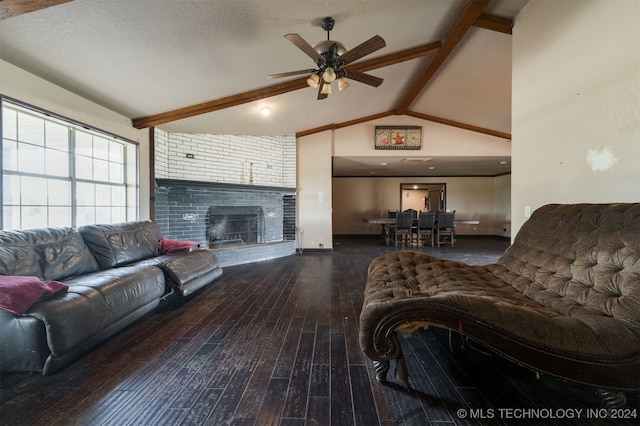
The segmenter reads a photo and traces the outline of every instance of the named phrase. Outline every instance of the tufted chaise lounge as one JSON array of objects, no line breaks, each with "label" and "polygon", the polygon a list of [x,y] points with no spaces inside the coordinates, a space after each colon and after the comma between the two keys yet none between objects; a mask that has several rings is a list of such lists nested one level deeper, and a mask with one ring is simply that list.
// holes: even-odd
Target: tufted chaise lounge
[{"label": "tufted chaise lounge", "polygon": [[369,266],[359,331],[361,349],[375,364],[378,381],[385,382],[390,360],[397,360],[397,374],[408,388],[408,376],[396,332],[409,332],[430,325],[448,328],[525,367],[571,381],[596,387],[603,398],[603,404],[610,407],[625,404],[624,392],[640,388],[640,203],[547,205],[537,209],[520,230],[513,243],[495,264],[476,266],[410,251],[393,252],[375,259]]}]

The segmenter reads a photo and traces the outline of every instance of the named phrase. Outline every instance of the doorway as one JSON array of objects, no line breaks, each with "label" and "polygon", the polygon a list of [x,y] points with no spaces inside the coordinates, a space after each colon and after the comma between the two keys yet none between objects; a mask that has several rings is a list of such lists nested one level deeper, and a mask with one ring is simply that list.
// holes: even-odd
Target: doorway
[{"label": "doorway", "polygon": [[446,210],[446,183],[400,183],[400,210],[412,209],[418,211],[431,211],[438,212]]}]

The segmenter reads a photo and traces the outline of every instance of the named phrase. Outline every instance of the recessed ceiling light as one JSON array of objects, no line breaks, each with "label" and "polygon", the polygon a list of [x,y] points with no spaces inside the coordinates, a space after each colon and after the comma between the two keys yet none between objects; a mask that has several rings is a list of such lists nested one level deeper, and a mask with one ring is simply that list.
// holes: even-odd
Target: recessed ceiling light
[{"label": "recessed ceiling light", "polygon": [[386,162],[381,162],[380,165],[382,166],[386,166],[389,164]]},{"label": "recessed ceiling light", "polygon": [[433,170],[436,168],[433,166],[428,167],[429,170]]},{"label": "recessed ceiling light", "polygon": [[267,116],[270,115],[270,108],[268,107],[262,107],[260,111],[263,116]]},{"label": "recessed ceiling light", "polygon": [[504,165],[508,164],[508,162],[506,161],[500,161],[499,164]]}]

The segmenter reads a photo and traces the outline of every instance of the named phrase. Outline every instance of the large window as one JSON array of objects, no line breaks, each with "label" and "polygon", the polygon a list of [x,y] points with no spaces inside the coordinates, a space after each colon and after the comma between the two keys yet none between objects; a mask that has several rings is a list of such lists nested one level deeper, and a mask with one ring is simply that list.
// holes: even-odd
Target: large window
[{"label": "large window", "polygon": [[137,176],[138,148],[137,144],[73,123],[3,100],[2,111],[2,229],[18,229],[53,226],[77,226],[94,223],[115,223],[138,219],[138,187]]}]

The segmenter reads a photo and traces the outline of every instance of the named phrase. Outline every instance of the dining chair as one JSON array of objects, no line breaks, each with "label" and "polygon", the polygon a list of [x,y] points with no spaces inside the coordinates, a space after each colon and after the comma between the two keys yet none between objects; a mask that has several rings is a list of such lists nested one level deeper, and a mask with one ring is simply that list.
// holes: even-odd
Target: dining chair
[{"label": "dining chair", "polygon": [[455,210],[451,212],[440,212],[438,216],[436,229],[437,235],[436,233],[437,246],[440,247],[441,243],[446,243],[446,240],[450,240],[451,247],[454,247],[455,241],[455,224],[454,222]]},{"label": "dining chair", "polygon": [[396,214],[395,237],[395,245],[397,246],[399,240],[403,240],[407,238],[410,246],[414,245],[413,244],[413,237],[414,233],[413,228],[413,216],[412,212],[403,211]]},{"label": "dining chair", "polygon": [[[395,240],[395,232],[396,226],[394,222],[393,224],[391,224],[387,225],[386,230],[388,234],[389,239],[388,241],[390,242],[394,240]],[[388,210],[387,214],[387,218],[390,219],[396,219],[397,213],[399,212],[391,210]]]},{"label": "dining chair", "polygon": [[432,247],[434,246],[434,237],[435,229],[434,231],[435,219],[435,212],[420,212],[418,216],[417,233],[417,238],[418,242],[422,241],[423,247],[426,243],[427,237],[430,242]]}]

